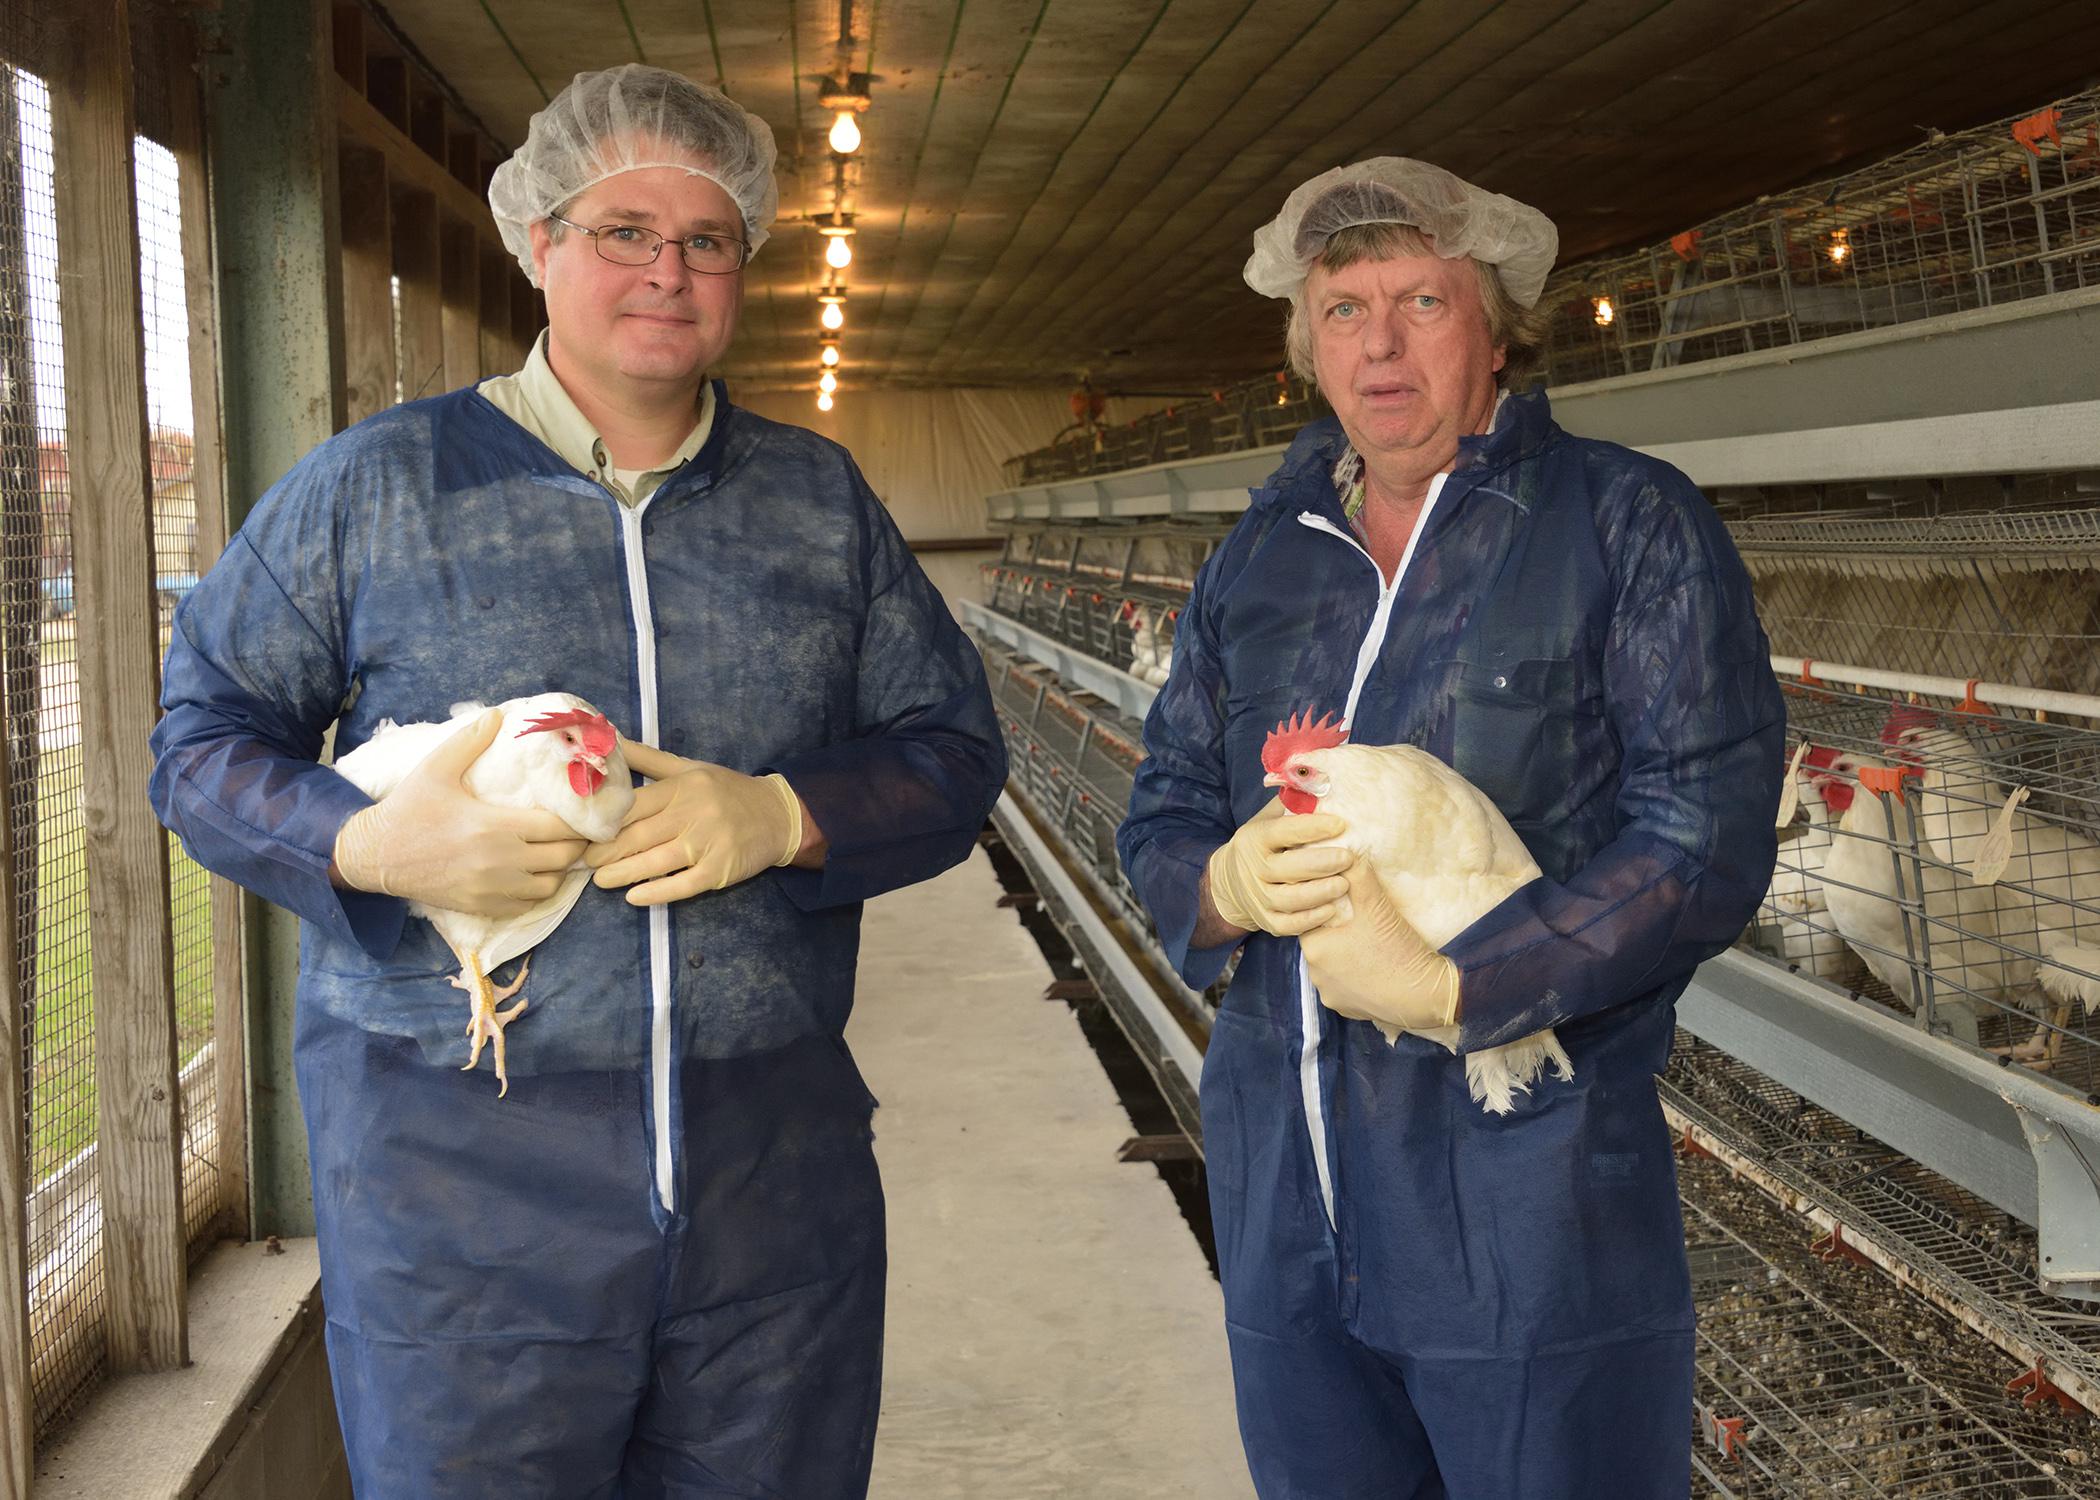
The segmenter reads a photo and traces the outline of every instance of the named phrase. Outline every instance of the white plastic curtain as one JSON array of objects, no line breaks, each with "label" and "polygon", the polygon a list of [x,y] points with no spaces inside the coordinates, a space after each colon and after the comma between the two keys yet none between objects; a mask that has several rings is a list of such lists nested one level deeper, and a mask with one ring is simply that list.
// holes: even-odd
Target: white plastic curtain
[{"label": "white plastic curtain", "polygon": [[[1067,388],[939,388],[841,392],[831,412],[818,411],[813,390],[748,390],[731,383],[731,400],[767,418],[810,428],[842,444],[850,451],[911,542],[990,535],[983,504],[986,495],[1004,487],[1001,464],[1012,456],[1045,445],[1073,421]],[[986,551],[922,553],[920,563],[949,599],[979,596],[979,563],[996,555],[996,544]],[[1127,421],[1156,402],[1111,401],[1107,421]]]}]

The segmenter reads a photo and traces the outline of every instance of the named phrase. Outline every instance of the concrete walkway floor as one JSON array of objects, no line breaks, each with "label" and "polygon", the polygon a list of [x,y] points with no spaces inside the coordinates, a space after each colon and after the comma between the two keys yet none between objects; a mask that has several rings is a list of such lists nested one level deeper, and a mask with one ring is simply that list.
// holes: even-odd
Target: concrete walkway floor
[{"label": "concrete walkway floor", "polygon": [[1039,999],[1052,974],[1013,912],[995,907],[1001,888],[982,850],[944,877],[871,903],[865,918],[858,1001],[847,1037],[881,1106],[874,1121],[888,1204],[890,1258],[885,1390],[871,1492],[875,1500],[1235,1500],[1252,1495],[1236,1430],[1219,1290],[1167,1187],[1151,1167],[1115,1160],[1132,1126],[1068,1007]]}]

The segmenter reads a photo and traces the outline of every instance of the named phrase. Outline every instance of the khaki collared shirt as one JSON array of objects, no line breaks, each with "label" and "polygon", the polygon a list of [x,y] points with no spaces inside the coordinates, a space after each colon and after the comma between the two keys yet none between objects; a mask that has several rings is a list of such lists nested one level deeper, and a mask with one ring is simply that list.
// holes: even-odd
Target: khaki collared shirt
[{"label": "khaki collared shirt", "polygon": [[713,384],[702,382],[695,427],[663,466],[645,471],[614,469],[601,436],[556,377],[546,356],[547,334],[543,329],[522,369],[514,375],[490,377],[477,387],[481,395],[580,472],[601,482],[624,506],[640,505],[665,478],[697,453],[710,434],[714,413]]}]

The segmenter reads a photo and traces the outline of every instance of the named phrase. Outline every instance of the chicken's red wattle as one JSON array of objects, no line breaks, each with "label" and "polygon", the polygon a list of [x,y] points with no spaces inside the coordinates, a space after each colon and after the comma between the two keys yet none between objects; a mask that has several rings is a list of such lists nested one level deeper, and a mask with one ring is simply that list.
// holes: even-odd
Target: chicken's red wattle
[{"label": "chicken's red wattle", "polygon": [[605,773],[580,760],[571,760],[568,765],[568,778],[573,791],[580,797],[591,797],[605,781]]}]

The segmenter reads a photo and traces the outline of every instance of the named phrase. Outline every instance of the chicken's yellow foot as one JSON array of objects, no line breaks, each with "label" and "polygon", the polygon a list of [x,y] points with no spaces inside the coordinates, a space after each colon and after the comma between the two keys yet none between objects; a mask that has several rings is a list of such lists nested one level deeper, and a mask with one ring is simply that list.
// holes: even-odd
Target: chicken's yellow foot
[{"label": "chicken's yellow foot", "polygon": [[495,1072],[499,1080],[499,1099],[508,1093],[504,1028],[526,1008],[528,1001],[522,998],[506,1010],[498,1011],[495,1004],[514,996],[526,980],[530,960],[522,962],[518,975],[508,986],[498,989],[480,967],[477,956],[468,955],[462,975],[450,979],[453,986],[469,992],[472,997],[471,1010],[465,1033],[472,1043],[469,1060],[461,1071],[472,1071],[477,1065],[485,1044],[493,1042]]}]

